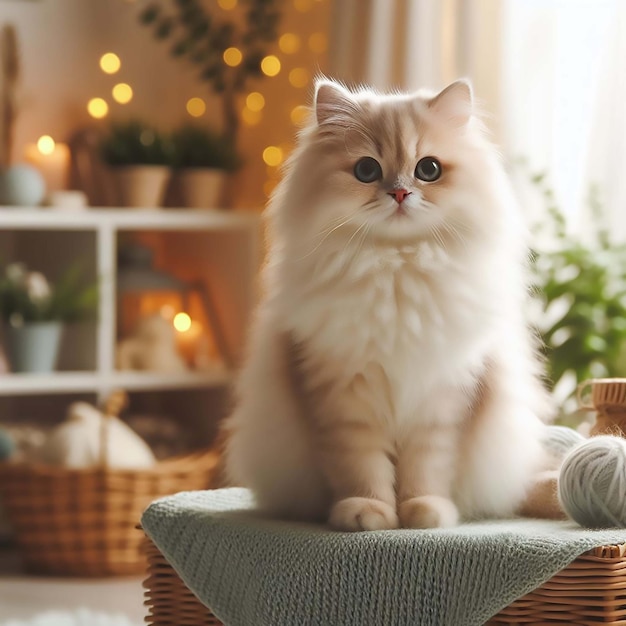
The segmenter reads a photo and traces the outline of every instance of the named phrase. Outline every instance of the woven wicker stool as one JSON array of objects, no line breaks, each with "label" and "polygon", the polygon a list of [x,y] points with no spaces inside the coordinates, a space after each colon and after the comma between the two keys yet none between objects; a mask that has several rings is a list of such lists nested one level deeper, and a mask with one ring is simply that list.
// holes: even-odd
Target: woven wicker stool
[{"label": "woven wicker stool", "polygon": [[[489,621],[487,626],[522,625],[546,625],[564,624],[586,626],[601,624],[608,626],[626,626],[626,544],[597,548],[581,556],[558,574],[539,588],[514,602]],[[144,582],[146,603],[149,611],[145,622],[152,626],[221,626],[222,622],[192,594],[153,543],[146,538],[146,549],[148,556],[148,576]]]}]

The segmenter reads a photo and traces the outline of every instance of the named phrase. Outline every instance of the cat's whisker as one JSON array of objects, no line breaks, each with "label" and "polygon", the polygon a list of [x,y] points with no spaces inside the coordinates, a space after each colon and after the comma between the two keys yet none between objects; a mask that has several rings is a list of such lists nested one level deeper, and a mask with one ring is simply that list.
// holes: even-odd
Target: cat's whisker
[{"label": "cat's whisker", "polygon": [[366,210],[372,210],[370,209],[378,208],[379,204],[379,202],[378,198],[375,198],[369,201],[368,201],[362,205],[362,208]]},{"label": "cat's whisker", "polygon": [[334,231],[347,223],[354,217],[358,215],[360,211],[358,209],[347,215],[341,215],[337,217],[330,221],[327,227],[315,235],[314,234],[314,238],[324,238],[330,234]]},{"label": "cat's whisker", "polygon": [[442,236],[438,226],[437,226],[430,228],[430,233],[442,249],[447,252],[447,247],[445,242]]},{"label": "cat's whisker", "polygon": [[[443,228],[455,238],[463,247],[466,251],[468,249],[467,240],[460,231],[458,227],[453,224],[449,223],[444,223]],[[469,232],[469,229],[466,229],[466,232]]]},{"label": "cat's whisker", "polygon": [[328,229],[320,233],[315,237],[322,237],[320,241],[315,246],[315,247],[306,254],[301,257],[295,259],[295,261],[301,261],[305,259],[316,252],[333,233],[350,222],[360,211],[356,211],[348,216],[342,216],[339,223]]},{"label": "cat's whisker", "polygon": [[[342,266],[339,274],[336,279],[342,278],[347,272],[351,263],[358,255],[368,234],[371,227],[371,224],[367,222],[363,222],[350,238],[344,246],[343,251],[345,257],[345,261]],[[359,242],[353,255],[348,254],[352,242],[359,233],[361,233],[361,238],[357,241]]]},{"label": "cat's whisker", "polygon": [[359,233],[360,231],[368,226],[368,222],[363,222],[352,235],[344,247],[344,251],[349,249],[350,245],[354,239]]},{"label": "cat's whisker", "polygon": [[318,233],[315,237],[323,237],[350,221],[354,217],[359,213],[359,211],[355,211],[348,215],[341,215],[334,219],[329,223],[328,227]]},{"label": "cat's whisker", "polygon": [[368,236],[372,226],[370,223],[367,223],[365,229],[361,238],[357,249],[354,256],[357,257],[360,253],[366,241],[368,241]]}]

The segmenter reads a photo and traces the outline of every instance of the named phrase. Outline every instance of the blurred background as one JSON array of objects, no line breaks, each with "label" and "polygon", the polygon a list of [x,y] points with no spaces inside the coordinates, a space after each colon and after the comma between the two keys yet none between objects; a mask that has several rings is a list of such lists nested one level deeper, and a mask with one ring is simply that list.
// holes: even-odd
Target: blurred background
[{"label": "blurred background", "polygon": [[[533,233],[533,300],[529,314],[543,337],[549,378],[563,423],[576,425],[587,418],[574,399],[576,386],[588,378],[625,375],[626,369],[626,33],[626,2],[613,0],[0,0],[0,460],[0,626],[142,623],[140,535],[133,528],[145,503],[172,491],[218,485],[219,459],[216,450],[220,420],[229,411],[230,389],[257,294],[256,274],[263,257],[260,214],[307,115],[315,75],[326,74],[353,86],[364,83],[381,90],[440,89],[458,77],[469,77],[493,139],[500,147]],[[154,476],[179,477],[166,484]]]}]

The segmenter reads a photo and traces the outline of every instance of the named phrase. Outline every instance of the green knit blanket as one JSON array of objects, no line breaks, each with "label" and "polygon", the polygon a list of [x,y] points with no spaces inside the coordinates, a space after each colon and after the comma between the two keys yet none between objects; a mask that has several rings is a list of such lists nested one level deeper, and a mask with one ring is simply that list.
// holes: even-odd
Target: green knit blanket
[{"label": "green knit blanket", "polygon": [[214,491],[182,493],[156,501],[143,513],[142,526],[192,591],[228,626],[472,626],[482,624],[514,600],[535,589],[585,551],[601,545],[626,543],[626,530],[589,531],[567,522],[522,519],[466,524],[451,530],[418,531],[404,530],[351,533],[334,532],[323,526],[267,520],[254,510],[250,493],[242,489],[224,489]]}]

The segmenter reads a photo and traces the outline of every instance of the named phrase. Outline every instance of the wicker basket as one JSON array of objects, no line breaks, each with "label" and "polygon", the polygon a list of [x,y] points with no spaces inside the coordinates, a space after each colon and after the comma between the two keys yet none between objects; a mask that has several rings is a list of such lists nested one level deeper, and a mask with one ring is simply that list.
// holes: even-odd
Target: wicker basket
[{"label": "wicker basket", "polygon": [[623,626],[626,622],[626,544],[597,548],[581,556],[539,588],[514,602],[502,611],[489,622],[488,626],[519,625],[549,625],[554,624]]},{"label": "wicker basket", "polygon": [[148,608],[148,614],[145,619],[146,624],[157,626],[223,626],[221,622],[196,598],[169,564],[155,545],[149,538],[145,537],[144,542],[144,548],[148,562],[147,577],[143,583],[145,590],[145,604]]},{"label": "wicker basket", "polygon": [[[581,556],[539,588],[514,602],[489,621],[486,626],[524,625],[531,626],[564,624],[586,626],[601,624],[608,626],[624,626],[626,622],[626,545],[599,547]],[[151,626],[222,626],[222,622],[192,594],[152,542],[146,538],[145,547],[148,557],[148,575],[144,582],[145,594],[145,605],[149,608],[145,623]]]},{"label": "wicker basket", "polygon": [[145,572],[146,562],[142,548],[143,536],[136,526],[144,509],[155,499],[180,491],[205,489],[211,486],[219,455],[211,450],[158,462],[153,468],[138,470],[124,470],[101,467],[86,469],[70,469],[52,466],[21,463],[0,463],[0,492],[25,568],[32,573],[74,576],[104,576],[137,575]]}]

